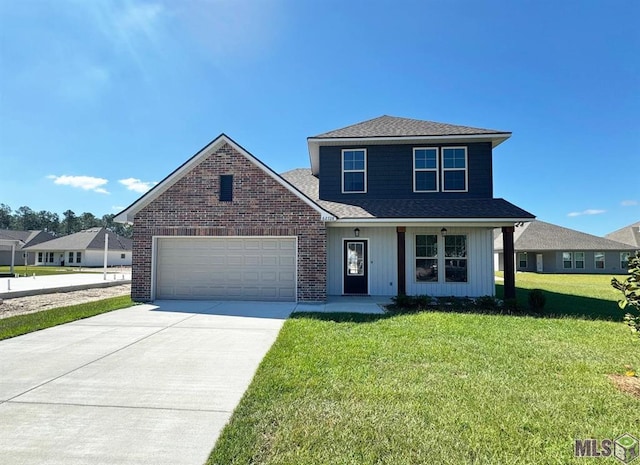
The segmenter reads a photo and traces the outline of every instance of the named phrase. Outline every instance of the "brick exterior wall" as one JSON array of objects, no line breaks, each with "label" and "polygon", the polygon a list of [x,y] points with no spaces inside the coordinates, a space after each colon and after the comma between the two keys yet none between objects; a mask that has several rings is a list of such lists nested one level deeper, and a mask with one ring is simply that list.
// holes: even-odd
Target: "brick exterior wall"
[{"label": "brick exterior wall", "polygon": [[[132,299],[140,301],[149,301],[151,297],[152,236],[298,236],[298,279],[297,288],[299,301],[322,301],[326,299],[326,230],[319,213],[281,185],[226,143],[194,167],[165,192],[136,214],[134,221],[132,280]],[[219,176],[233,174],[233,202],[219,202]]]}]

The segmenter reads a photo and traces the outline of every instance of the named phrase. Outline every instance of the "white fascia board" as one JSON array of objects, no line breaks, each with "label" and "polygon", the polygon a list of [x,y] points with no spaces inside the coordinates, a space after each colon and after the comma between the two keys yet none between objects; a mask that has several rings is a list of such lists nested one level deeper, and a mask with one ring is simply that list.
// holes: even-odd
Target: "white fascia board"
[{"label": "white fascia board", "polygon": [[228,144],[271,177],[277,182],[299,198],[309,206],[319,213],[322,221],[331,221],[335,220],[335,216],[323,209],[282,178],[270,168],[230,138],[223,133],[219,136],[170,174],[162,181],[132,204],[114,217],[114,221],[121,223],[133,223],[135,214],[160,196],[178,181],[189,171],[203,160],[221,147],[224,143]]},{"label": "white fascia board", "polygon": [[378,145],[384,143],[402,143],[411,144],[476,141],[491,141],[494,148],[511,137],[512,133],[506,131],[505,133],[485,134],[461,135],[423,136],[403,136],[359,138],[308,138],[308,147],[312,172],[316,176],[319,172],[319,149],[320,145],[331,146],[346,144],[369,145]]},{"label": "white fascia board", "polygon": [[408,225],[443,226],[464,225],[468,225],[476,227],[492,227],[513,226],[517,223],[522,222],[531,221],[531,218],[512,218],[508,219],[502,218],[435,218],[431,219],[427,218],[342,218],[326,225],[329,227],[381,226]]}]

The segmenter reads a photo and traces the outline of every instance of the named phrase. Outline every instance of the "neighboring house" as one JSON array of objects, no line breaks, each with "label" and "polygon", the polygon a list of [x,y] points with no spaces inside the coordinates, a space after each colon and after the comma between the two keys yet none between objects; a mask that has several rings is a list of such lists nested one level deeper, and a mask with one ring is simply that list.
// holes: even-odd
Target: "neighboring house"
[{"label": "neighboring house", "polygon": [[26,265],[34,265],[35,255],[33,252],[25,252],[24,248],[50,240],[55,237],[52,234],[43,230],[34,230],[24,231],[0,229],[0,265],[6,266],[11,264],[18,265],[24,265],[27,259]]},{"label": "neighboring house", "polygon": [[[514,246],[516,270],[543,273],[592,273],[621,274],[626,273],[628,257],[636,248],[630,245],[537,220],[526,223],[515,229],[514,240]],[[496,230],[494,245],[496,269],[503,270],[504,252],[502,245],[502,233]]]},{"label": "neighboring house", "polygon": [[108,231],[104,228],[91,228],[70,235],[59,237],[37,245],[28,247],[27,251],[35,253],[35,266],[64,266],[87,267],[99,267],[104,265],[104,253],[106,237],[108,234],[107,266],[129,266],[132,262],[132,240]]},{"label": "neighboring house", "polygon": [[[114,220],[134,224],[132,297],[137,300],[170,299],[219,299],[324,301],[328,295],[395,295],[399,293],[466,296],[493,295],[495,290],[493,260],[493,228],[504,227],[507,244],[512,236],[514,223],[534,219],[533,215],[502,199],[493,198],[492,149],[512,135],[507,132],[385,116],[307,139],[312,169],[298,169],[279,175],[223,133],[117,216]],[[505,293],[516,295],[511,277],[505,281]]]},{"label": "neighboring house", "polygon": [[605,234],[605,238],[630,245],[636,248],[636,250],[640,250],[640,221],[632,224],[615,231],[606,235]]}]

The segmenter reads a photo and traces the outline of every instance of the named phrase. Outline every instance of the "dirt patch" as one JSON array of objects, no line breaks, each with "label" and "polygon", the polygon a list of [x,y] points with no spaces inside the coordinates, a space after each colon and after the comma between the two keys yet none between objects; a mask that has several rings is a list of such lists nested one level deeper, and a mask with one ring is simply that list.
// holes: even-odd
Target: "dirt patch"
[{"label": "dirt patch", "polygon": [[0,307],[0,319],[23,314],[33,313],[54,308],[79,304],[118,296],[129,295],[131,291],[131,284],[123,284],[123,285],[101,288],[96,288],[74,291],[13,298],[4,300]]},{"label": "dirt patch", "polygon": [[608,375],[618,389],[622,391],[630,394],[636,397],[640,398],[640,378],[636,377],[627,376],[621,375]]}]

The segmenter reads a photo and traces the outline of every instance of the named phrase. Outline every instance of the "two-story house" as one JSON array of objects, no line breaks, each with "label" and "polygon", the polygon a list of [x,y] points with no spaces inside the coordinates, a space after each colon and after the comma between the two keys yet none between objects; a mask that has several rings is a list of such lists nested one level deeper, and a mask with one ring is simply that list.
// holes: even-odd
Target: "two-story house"
[{"label": "two-story house", "polygon": [[[328,295],[366,295],[427,294],[435,296],[477,296],[494,295],[493,228],[502,227],[506,254],[513,249],[513,225],[535,217],[503,199],[493,198],[492,149],[510,137],[508,132],[384,116],[308,138],[311,168],[293,170],[279,175],[223,133],[116,217],[117,221],[134,223],[132,298],[137,299],[218,299],[320,301]],[[505,296],[514,295],[513,259],[505,261]]]}]

